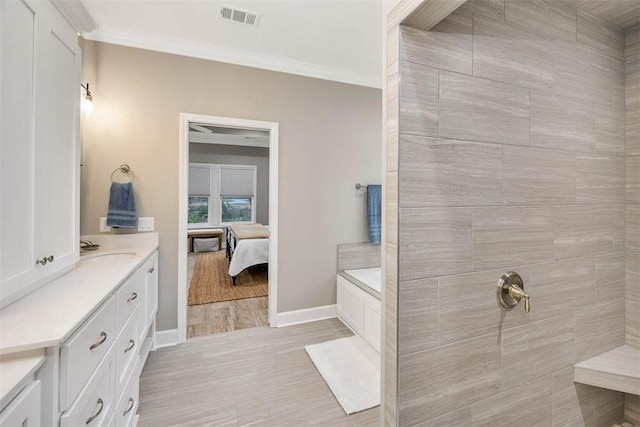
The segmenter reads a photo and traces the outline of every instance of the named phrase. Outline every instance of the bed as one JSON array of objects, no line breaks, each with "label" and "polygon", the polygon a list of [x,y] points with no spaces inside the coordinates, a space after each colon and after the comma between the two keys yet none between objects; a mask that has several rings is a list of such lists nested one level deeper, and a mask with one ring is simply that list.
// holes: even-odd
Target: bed
[{"label": "bed", "polygon": [[227,240],[226,254],[229,261],[229,268],[228,272],[232,279],[232,285],[235,286],[237,277],[241,272],[247,268],[255,265],[266,264],[269,260],[269,227],[261,224],[234,224],[227,227],[226,242]]}]

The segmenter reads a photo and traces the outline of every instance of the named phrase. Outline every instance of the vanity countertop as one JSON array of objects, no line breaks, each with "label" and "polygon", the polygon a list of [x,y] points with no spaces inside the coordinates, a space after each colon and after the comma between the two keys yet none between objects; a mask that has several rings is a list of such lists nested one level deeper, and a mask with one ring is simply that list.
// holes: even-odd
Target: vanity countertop
[{"label": "vanity countertop", "polygon": [[[45,348],[60,344],[91,315],[94,310],[113,293],[116,288],[158,248],[159,238],[158,233],[93,236],[83,236],[83,240],[89,240],[100,245],[100,249],[82,256],[74,269],[15,302],[0,310],[0,355]],[[103,256],[112,254],[129,254],[127,255]]]},{"label": "vanity countertop", "polygon": [[45,361],[44,349],[39,349],[26,352],[0,356],[0,370],[2,373],[2,379],[0,382],[0,408],[5,407],[9,402],[11,398],[17,394],[24,385],[24,381],[33,375]]}]

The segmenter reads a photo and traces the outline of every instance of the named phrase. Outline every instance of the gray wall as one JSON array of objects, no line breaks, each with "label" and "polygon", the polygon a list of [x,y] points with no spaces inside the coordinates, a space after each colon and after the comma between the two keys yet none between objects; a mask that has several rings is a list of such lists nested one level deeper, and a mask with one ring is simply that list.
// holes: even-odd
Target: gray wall
[{"label": "gray wall", "polygon": [[[625,150],[626,160],[625,169],[626,191],[626,326],[626,343],[640,349],[640,26],[636,25],[625,34],[625,101],[626,107],[625,130]],[[625,418],[636,425],[640,425],[640,396],[626,395]]]},{"label": "gray wall", "polygon": [[265,148],[212,144],[190,143],[189,148],[189,161],[193,163],[223,164],[242,165],[253,165],[257,166],[257,192],[256,221],[265,225],[269,224],[269,149]]},{"label": "gray wall", "polygon": [[177,328],[178,197],[179,114],[183,112],[278,122],[280,141],[279,166],[279,257],[278,312],[309,308],[335,303],[337,262],[336,251],[338,242],[366,241],[365,193],[354,191],[354,183],[379,183],[381,166],[381,90],[375,89],[102,43],[85,41],[83,52],[83,80],[91,83],[95,110],[89,120],[83,120],[83,163],[81,185],[81,233],[86,234],[98,233],[99,217],[106,214],[110,172],[121,163],[129,163],[137,176],[136,188],[139,216],[155,216],[156,229],[160,234],[160,265],[158,330]]},{"label": "gray wall", "polygon": [[[400,47],[399,127],[398,159],[399,183],[397,350],[397,404],[399,425],[611,425],[622,418],[624,401],[622,393],[573,383],[573,364],[624,344],[625,233],[624,114],[624,37],[620,29],[575,9],[570,2],[516,1],[468,2],[429,33],[402,27]],[[532,311],[525,315],[522,304],[506,312],[496,301],[496,284],[503,271],[519,271],[531,296]]]}]

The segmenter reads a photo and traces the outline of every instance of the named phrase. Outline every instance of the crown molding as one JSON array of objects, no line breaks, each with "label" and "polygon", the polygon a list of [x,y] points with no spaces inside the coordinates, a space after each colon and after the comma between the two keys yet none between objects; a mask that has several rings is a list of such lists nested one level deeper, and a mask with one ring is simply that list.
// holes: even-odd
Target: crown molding
[{"label": "crown molding", "polygon": [[82,34],[97,30],[99,28],[97,23],[89,13],[81,2],[77,0],[50,0],[54,5],[71,25],[78,34]]},{"label": "crown molding", "polygon": [[127,33],[102,28],[87,34],[83,34],[84,39],[161,52],[227,63],[310,77],[344,83],[382,89],[382,78],[369,74],[362,73],[310,63],[266,55],[243,50],[229,48],[221,46],[160,37]]}]

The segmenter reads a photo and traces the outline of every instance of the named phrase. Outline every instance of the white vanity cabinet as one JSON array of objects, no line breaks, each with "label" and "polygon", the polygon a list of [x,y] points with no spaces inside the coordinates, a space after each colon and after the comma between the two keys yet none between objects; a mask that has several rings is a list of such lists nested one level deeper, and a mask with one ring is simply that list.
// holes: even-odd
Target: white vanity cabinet
[{"label": "white vanity cabinet", "polygon": [[78,209],[79,181],[79,149],[80,51],[77,41],[77,34],[50,1],[34,0],[0,1],[0,268],[1,308],[73,267],[78,259],[79,231]]},{"label": "white vanity cabinet", "polygon": [[33,381],[16,397],[11,402],[0,414],[0,427],[27,426],[41,426],[41,381]]},{"label": "white vanity cabinet", "polygon": [[[58,384],[53,384],[53,394],[58,396],[58,402],[52,402],[59,410],[59,427],[87,426],[91,427],[104,426],[128,427],[136,424],[139,401],[139,376],[149,351],[152,347],[157,307],[157,251],[153,251],[145,261],[136,269],[129,276],[59,348],[59,372],[52,377],[59,378]],[[148,316],[148,309],[154,314]],[[52,368],[56,369],[54,361]]]}]

